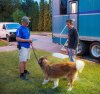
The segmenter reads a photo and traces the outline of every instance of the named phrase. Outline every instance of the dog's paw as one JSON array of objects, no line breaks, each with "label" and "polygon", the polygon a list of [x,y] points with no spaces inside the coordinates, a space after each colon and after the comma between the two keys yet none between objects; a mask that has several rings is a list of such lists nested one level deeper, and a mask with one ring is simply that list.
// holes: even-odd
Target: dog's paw
[{"label": "dog's paw", "polygon": [[59,86],[56,86],[52,87],[52,89],[54,89],[58,87]]},{"label": "dog's paw", "polygon": [[42,82],[42,85],[49,83],[47,82]]},{"label": "dog's paw", "polygon": [[77,80],[75,81],[79,80],[79,76],[77,76],[75,80]]},{"label": "dog's paw", "polygon": [[68,91],[72,91],[72,87],[71,86],[68,90]]},{"label": "dog's paw", "polygon": [[42,83],[42,85],[47,84],[49,80],[44,80]]},{"label": "dog's paw", "polygon": [[47,84],[44,82],[42,82],[42,85]]},{"label": "dog's paw", "polygon": [[70,83],[68,83],[68,86],[70,86]]}]

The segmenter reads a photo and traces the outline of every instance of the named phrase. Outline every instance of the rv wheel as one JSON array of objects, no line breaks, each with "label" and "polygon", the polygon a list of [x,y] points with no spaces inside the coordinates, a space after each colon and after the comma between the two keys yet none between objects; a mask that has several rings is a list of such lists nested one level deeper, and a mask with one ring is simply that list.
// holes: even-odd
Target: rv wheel
[{"label": "rv wheel", "polygon": [[78,45],[77,54],[78,55],[83,55],[87,52],[85,51],[89,51],[87,50],[88,48],[85,42],[81,41],[80,41]]},{"label": "rv wheel", "polygon": [[91,44],[90,47],[89,51],[90,51],[91,56],[95,58],[96,59],[100,59],[100,42],[95,42]]}]

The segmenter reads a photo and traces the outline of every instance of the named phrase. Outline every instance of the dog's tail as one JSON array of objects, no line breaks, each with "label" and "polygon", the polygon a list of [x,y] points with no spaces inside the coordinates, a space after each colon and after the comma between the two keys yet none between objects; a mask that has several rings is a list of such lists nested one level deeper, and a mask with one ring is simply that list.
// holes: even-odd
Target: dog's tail
[{"label": "dog's tail", "polygon": [[84,61],[78,60],[76,60],[76,69],[81,73],[85,65]]}]

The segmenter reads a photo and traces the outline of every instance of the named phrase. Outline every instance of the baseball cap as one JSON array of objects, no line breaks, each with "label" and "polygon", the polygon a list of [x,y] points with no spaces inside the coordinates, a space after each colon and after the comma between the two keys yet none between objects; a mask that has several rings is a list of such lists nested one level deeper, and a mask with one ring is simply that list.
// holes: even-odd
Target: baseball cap
[{"label": "baseball cap", "polygon": [[24,22],[29,23],[30,22],[29,17],[25,16],[23,16],[21,21]]}]

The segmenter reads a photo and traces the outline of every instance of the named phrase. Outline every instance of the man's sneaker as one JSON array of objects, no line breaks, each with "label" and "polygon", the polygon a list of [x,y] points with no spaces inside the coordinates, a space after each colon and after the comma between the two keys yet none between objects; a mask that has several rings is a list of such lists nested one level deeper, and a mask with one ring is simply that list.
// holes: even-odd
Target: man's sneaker
[{"label": "man's sneaker", "polygon": [[20,78],[23,80],[30,80],[25,76],[27,75],[20,75]]},{"label": "man's sneaker", "polygon": [[24,69],[24,74],[27,75],[31,74],[30,73],[29,71],[25,70]]}]

